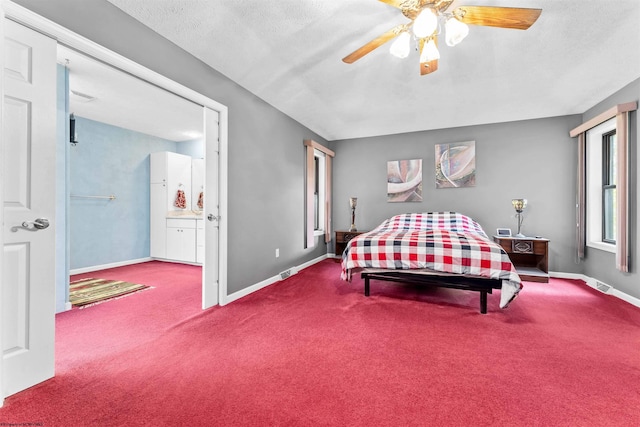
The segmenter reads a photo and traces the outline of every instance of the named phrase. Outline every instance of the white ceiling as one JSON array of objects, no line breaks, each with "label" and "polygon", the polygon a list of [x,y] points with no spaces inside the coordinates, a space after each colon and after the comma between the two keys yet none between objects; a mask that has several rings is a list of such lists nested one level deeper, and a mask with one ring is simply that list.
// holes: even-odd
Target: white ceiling
[{"label": "white ceiling", "polygon": [[389,134],[582,113],[620,88],[640,77],[640,1],[633,0],[455,0],[450,10],[461,5],[482,5],[541,8],[543,14],[527,31],[471,26],[469,37],[453,49],[440,42],[441,57],[438,72],[420,77],[416,51],[403,61],[388,54],[389,42],[351,65],[340,61],[347,54],[407,19],[395,8],[375,0],[108,0],[113,4],[275,107],[329,140]]},{"label": "white ceiling", "polygon": [[[203,118],[202,107],[134,77],[63,46],[58,45],[57,62],[69,68],[69,109],[74,115],[174,141],[187,141],[201,138],[203,134]],[[77,92],[94,98],[88,102],[85,96],[76,96]],[[78,135],[81,143],[82,136]]]}]

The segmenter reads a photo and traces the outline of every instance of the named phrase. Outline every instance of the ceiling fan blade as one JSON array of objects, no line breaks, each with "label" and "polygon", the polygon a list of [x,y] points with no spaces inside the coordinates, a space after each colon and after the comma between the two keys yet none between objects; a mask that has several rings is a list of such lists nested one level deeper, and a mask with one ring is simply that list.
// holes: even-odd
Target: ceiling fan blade
[{"label": "ceiling fan blade", "polygon": [[529,28],[537,19],[541,15],[542,9],[481,6],[460,6],[454,10],[453,14],[458,19],[466,24],[525,30]]},{"label": "ceiling fan blade", "polygon": [[[430,61],[424,62],[420,62],[420,75],[424,75],[432,73],[438,70],[438,59]],[[422,51],[425,45],[426,39],[419,39],[420,56],[422,56]],[[437,40],[434,36],[434,41],[437,46]]]},{"label": "ceiling fan blade", "polygon": [[438,67],[438,60],[434,60],[424,63],[420,63],[420,74],[423,75],[429,74],[434,72],[437,71]]},{"label": "ceiling fan blade", "polygon": [[365,55],[369,53],[383,44],[396,37],[406,28],[406,24],[402,24],[397,26],[364,45],[342,59],[346,63],[350,64],[361,58]]}]

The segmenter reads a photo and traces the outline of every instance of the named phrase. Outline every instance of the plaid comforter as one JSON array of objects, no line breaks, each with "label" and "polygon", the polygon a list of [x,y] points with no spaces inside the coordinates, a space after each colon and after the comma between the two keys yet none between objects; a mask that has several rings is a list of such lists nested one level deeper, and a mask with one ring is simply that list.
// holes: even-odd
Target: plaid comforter
[{"label": "plaid comforter", "polygon": [[498,245],[489,239],[479,224],[467,216],[454,212],[437,212],[431,213],[398,215],[386,220],[379,226],[370,232],[362,234],[351,240],[343,252],[341,279],[350,280],[352,271],[358,268],[403,269],[429,269],[438,272],[470,275],[502,280],[501,308],[505,308],[517,295],[522,287],[520,278],[505,251]]}]

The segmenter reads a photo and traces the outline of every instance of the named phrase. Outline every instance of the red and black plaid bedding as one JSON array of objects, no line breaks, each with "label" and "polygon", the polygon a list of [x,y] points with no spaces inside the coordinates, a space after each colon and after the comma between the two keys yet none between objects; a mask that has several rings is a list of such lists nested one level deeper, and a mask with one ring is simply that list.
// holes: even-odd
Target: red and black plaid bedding
[{"label": "red and black plaid bedding", "polygon": [[431,213],[397,215],[387,220],[370,232],[361,234],[349,242],[343,253],[341,279],[350,280],[352,269],[367,268],[394,269],[398,270],[427,269],[445,273],[465,274],[494,279],[502,280],[501,305],[503,309],[515,297],[522,287],[520,278],[505,251],[498,245],[489,239],[479,224],[467,216],[454,212],[435,212]]}]

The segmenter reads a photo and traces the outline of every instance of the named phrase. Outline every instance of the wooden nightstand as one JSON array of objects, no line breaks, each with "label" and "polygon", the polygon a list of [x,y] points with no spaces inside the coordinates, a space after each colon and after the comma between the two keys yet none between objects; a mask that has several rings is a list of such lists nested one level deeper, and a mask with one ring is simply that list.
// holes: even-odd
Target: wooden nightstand
[{"label": "wooden nightstand", "polygon": [[366,232],[367,231],[335,231],[335,253],[336,257],[340,258],[345,248],[347,243],[353,238],[357,236]]},{"label": "wooden nightstand", "polygon": [[543,282],[547,283],[549,279],[548,268],[548,246],[549,240],[544,238],[524,237],[525,238],[511,237],[494,236],[494,241],[500,245],[505,250],[515,267],[519,275],[523,281]]}]

